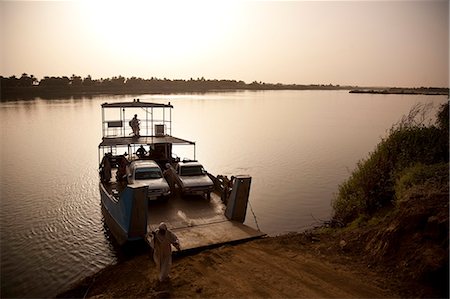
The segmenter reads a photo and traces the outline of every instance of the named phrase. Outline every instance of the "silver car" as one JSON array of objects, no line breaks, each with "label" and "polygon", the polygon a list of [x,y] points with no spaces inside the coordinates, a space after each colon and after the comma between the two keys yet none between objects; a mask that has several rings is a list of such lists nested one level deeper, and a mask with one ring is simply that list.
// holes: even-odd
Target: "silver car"
[{"label": "silver car", "polygon": [[142,184],[148,186],[148,196],[149,200],[157,199],[162,197],[167,198],[170,194],[170,189],[168,184],[160,168],[156,162],[152,160],[137,160],[131,162],[127,169],[127,175],[128,183],[131,184],[137,183]]},{"label": "silver car", "polygon": [[210,199],[210,193],[214,190],[214,185],[212,181],[203,167],[199,162],[195,161],[191,161],[187,162],[179,162],[174,168],[170,166],[168,168],[168,178],[171,182],[172,185],[176,185],[181,189],[182,194],[203,195]]}]

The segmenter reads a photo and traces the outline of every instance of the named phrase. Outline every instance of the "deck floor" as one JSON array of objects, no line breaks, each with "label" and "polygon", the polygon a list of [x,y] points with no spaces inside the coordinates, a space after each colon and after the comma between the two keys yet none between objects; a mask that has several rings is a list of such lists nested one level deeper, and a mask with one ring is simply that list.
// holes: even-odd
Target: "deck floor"
[{"label": "deck floor", "polygon": [[231,221],[226,218],[224,214],[226,208],[221,201],[220,197],[213,193],[210,200],[200,196],[173,196],[167,200],[153,201],[149,202],[148,231],[155,231],[161,222],[165,222],[168,228],[177,235],[183,250],[206,247],[243,240],[257,238],[263,236],[263,233],[236,221]]},{"label": "deck floor", "polygon": [[150,230],[155,230],[161,222],[165,222],[169,229],[188,227],[227,220],[224,215],[225,207],[218,196],[213,193],[210,200],[200,196],[188,196],[182,197],[178,195],[165,200],[161,200],[149,201],[148,224]]}]

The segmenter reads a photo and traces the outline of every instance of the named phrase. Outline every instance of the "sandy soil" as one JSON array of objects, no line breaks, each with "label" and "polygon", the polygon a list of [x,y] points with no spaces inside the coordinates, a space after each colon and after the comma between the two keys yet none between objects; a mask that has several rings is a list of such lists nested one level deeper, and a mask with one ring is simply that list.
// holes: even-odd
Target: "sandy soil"
[{"label": "sandy soil", "polygon": [[340,248],[340,240],[319,241],[318,237],[304,234],[296,234],[270,238],[266,238],[235,245],[228,245],[217,248],[205,250],[192,255],[174,255],[170,282],[162,283],[157,282],[157,274],[150,252],[136,256],[126,261],[110,267],[83,282],[72,290],[61,295],[63,297],[117,298],[185,298],[190,297],[207,298],[211,297],[222,298],[326,298],[376,298],[399,297],[402,290],[397,281],[384,273],[369,267],[366,263],[345,254]]}]

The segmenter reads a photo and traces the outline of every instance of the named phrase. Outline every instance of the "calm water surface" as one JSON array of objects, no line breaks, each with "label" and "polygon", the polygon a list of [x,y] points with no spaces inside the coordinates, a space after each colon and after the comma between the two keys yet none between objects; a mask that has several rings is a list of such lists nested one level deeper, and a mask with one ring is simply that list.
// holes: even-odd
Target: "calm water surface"
[{"label": "calm water surface", "polygon": [[[331,212],[331,202],[339,184],[347,178],[359,160],[367,156],[392,126],[417,103],[433,103],[436,108],[448,98],[444,96],[360,95],[341,91],[261,91],[253,92],[210,93],[198,95],[140,95],[140,100],[165,103],[169,101],[174,105],[172,116],[172,135],[197,142],[197,157],[210,173],[227,175],[250,174],[253,179],[246,223],[271,235],[304,230],[320,220],[329,219]],[[101,103],[130,100],[134,97],[115,96],[86,99],[69,99],[48,101],[41,99],[0,104],[1,134],[0,202],[1,206],[1,297],[45,297],[54,296],[75,282],[117,261],[121,253],[114,245],[105,229],[101,213],[98,186],[98,155],[97,148],[101,138]],[[178,154],[181,158],[191,154],[180,148]]]}]

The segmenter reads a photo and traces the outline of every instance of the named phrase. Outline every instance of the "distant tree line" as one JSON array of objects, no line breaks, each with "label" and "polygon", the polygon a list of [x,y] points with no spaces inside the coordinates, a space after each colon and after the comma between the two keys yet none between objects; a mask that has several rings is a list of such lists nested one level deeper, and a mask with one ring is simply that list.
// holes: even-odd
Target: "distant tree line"
[{"label": "distant tree line", "polygon": [[382,88],[360,89],[355,89],[350,91],[350,93],[359,93],[380,94],[414,94],[437,95],[449,95],[449,88],[429,87],[406,88],[392,87],[394,88]]},{"label": "distant tree line", "polygon": [[275,84],[259,82],[255,81],[248,84],[243,81],[229,80],[205,79],[204,77],[195,79],[191,78],[189,80],[177,79],[173,80],[165,78],[161,79],[153,77],[149,79],[145,79],[137,77],[126,78],[122,76],[108,78],[94,79],[89,75],[84,78],[76,75],[59,77],[53,77],[46,76],[39,81],[35,76],[24,73],[19,79],[15,76],[7,77],[0,76],[0,80],[1,100],[32,97],[42,97],[46,98],[106,94],[130,94],[153,93],[194,92],[224,91],[227,90],[279,90],[336,89],[350,89],[353,87],[328,84],[329,85],[311,85],[283,84],[279,83]]}]

